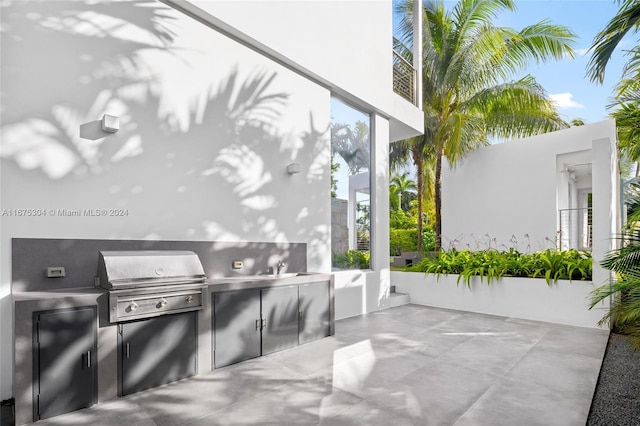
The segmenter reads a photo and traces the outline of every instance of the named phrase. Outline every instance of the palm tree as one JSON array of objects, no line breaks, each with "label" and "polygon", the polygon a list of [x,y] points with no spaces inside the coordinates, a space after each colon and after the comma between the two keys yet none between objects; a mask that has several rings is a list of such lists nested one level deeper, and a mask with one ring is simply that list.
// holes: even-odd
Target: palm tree
[{"label": "palm tree", "polygon": [[[593,46],[591,47],[592,55],[588,66],[587,73],[591,80],[600,84],[604,81],[605,71],[607,65],[613,53],[621,41],[629,32],[636,33],[640,28],[640,3],[636,0],[619,0],[620,7],[617,13],[611,20],[605,28],[596,35]],[[638,58],[638,47],[628,52],[634,57]],[[638,63],[636,62],[636,71],[638,71]]]},{"label": "palm tree", "polygon": [[398,198],[397,209],[407,212],[410,208],[410,203],[415,196],[417,188],[415,182],[408,178],[409,172],[405,172],[402,174],[395,174],[391,180],[391,186],[394,188]]},{"label": "palm tree", "polygon": [[431,142],[429,130],[426,126],[425,131],[423,135],[400,141],[392,145],[393,147],[390,153],[390,162],[392,166],[392,170],[397,168],[401,165],[405,165],[410,156],[416,170],[417,210],[417,251],[421,252],[423,247],[424,209],[425,196],[433,194],[434,183],[433,174],[435,154],[434,147]]},{"label": "palm tree", "polygon": [[350,125],[341,123],[335,123],[331,125],[331,134],[332,150],[343,158],[349,169],[349,175],[358,174],[361,169],[368,170],[370,166],[369,162],[370,156],[369,129],[368,124],[362,121],[357,121],[353,130]]},{"label": "palm tree", "polygon": [[[636,174],[640,167],[640,46],[636,46],[625,52],[629,59],[624,68],[621,80],[616,86],[615,101],[610,107],[619,107],[610,114],[615,119],[618,130],[619,148],[620,152],[630,160],[637,163]],[[602,31],[597,34],[591,47],[592,55],[587,70],[587,74],[591,80],[601,84],[604,80],[606,67],[613,53],[621,41],[629,32],[636,33],[640,30],[640,3],[636,0],[624,0],[619,2],[620,7],[617,13]]]},{"label": "palm tree", "polygon": [[612,307],[601,320],[600,325],[612,319],[614,331],[630,335],[632,344],[640,351],[640,236],[639,231],[631,231],[626,237],[621,248],[610,252],[601,263],[603,267],[613,271],[617,274],[618,280],[601,286],[593,291],[591,297],[591,308],[612,296]]},{"label": "palm tree", "polygon": [[[542,87],[530,75],[511,81],[531,61],[541,62],[574,55],[571,45],[576,37],[568,28],[542,21],[518,31],[505,27],[496,27],[491,23],[500,11],[516,9],[513,0],[460,0],[451,11],[446,10],[442,1],[426,1],[423,8],[423,108],[425,119],[425,136],[416,144],[414,163],[423,164],[431,156],[435,163],[434,180],[436,249],[440,249],[441,235],[441,173],[443,156],[453,165],[468,152],[480,146],[488,145],[490,136],[501,138],[516,138],[556,130],[567,126],[559,117]],[[400,41],[409,44],[413,33],[412,0],[404,0],[397,8],[404,17],[400,24]],[[433,152],[425,148],[426,143],[432,145]]]}]

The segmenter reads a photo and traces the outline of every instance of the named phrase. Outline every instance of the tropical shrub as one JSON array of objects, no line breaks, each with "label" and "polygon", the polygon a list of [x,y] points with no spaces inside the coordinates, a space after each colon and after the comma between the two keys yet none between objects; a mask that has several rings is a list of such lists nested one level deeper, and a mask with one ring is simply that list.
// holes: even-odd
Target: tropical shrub
[{"label": "tropical shrub", "polygon": [[622,247],[607,254],[601,264],[605,268],[616,273],[617,281],[597,287],[591,294],[591,309],[605,299],[612,297],[611,309],[603,317],[598,324],[602,325],[611,319],[614,331],[630,335],[632,344],[640,351],[640,231],[633,231],[624,239]]},{"label": "tropical shrub", "polygon": [[368,251],[349,250],[345,253],[332,253],[332,265],[337,268],[346,269],[370,269],[370,252]]},{"label": "tropical shrub", "polygon": [[539,278],[544,278],[548,284],[562,279],[571,280],[592,280],[592,258],[590,252],[574,250],[561,251],[548,249],[544,251],[532,253],[521,253],[513,248],[508,251],[487,250],[481,251],[458,250],[454,249],[441,252],[437,258],[426,258],[416,265],[407,267],[407,271],[416,271],[435,274],[439,277],[442,274],[459,274],[457,283],[461,281],[470,287],[472,277],[479,276],[482,282],[486,276],[487,284],[504,276]]},{"label": "tropical shrub", "polygon": [[415,215],[411,215],[407,213],[402,210],[390,210],[390,228],[395,229],[408,229],[417,228],[417,219]]},{"label": "tropical shrub", "polygon": [[[418,233],[417,229],[392,229],[390,231],[390,254],[393,256],[398,256],[403,252],[412,252],[417,251],[417,237]],[[425,251],[432,251],[435,246],[435,235],[434,231],[430,229],[426,229],[423,233],[423,246]]]}]

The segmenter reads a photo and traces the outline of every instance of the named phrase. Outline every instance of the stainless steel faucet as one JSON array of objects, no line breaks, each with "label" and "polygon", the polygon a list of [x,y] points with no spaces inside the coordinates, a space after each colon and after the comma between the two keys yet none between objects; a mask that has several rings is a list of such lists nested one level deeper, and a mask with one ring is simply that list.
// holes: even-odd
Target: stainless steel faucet
[{"label": "stainless steel faucet", "polygon": [[281,259],[277,264],[276,269],[276,274],[280,274],[282,270],[286,265]]}]

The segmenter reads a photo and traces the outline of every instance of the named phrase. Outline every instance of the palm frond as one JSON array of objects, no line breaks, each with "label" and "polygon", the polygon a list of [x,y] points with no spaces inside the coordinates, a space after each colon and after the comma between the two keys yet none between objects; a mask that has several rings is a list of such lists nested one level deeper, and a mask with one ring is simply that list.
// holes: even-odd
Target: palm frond
[{"label": "palm frond", "polygon": [[593,52],[587,67],[587,75],[592,82],[597,82],[601,84],[604,80],[605,72],[606,67],[613,53],[621,41],[630,31],[636,33],[640,25],[640,3],[636,0],[623,0],[617,13],[611,20],[604,29],[595,36],[593,44],[589,51]]}]

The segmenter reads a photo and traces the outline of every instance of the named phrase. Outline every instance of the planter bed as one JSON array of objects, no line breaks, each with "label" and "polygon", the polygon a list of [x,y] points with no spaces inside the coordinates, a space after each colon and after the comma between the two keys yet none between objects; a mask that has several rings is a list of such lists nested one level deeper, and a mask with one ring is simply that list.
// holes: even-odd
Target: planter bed
[{"label": "planter bed", "polygon": [[441,275],[438,279],[435,275],[418,272],[407,272],[391,271],[391,284],[396,286],[397,292],[409,294],[410,303],[443,308],[547,322],[586,327],[599,328],[598,322],[609,308],[609,304],[602,303],[591,310],[588,309],[590,292],[595,288],[591,281],[572,281],[560,280],[548,286],[544,279],[504,277],[493,281],[488,286],[486,278],[481,281],[480,277],[472,277],[470,289],[461,281],[457,285],[458,275]]}]

